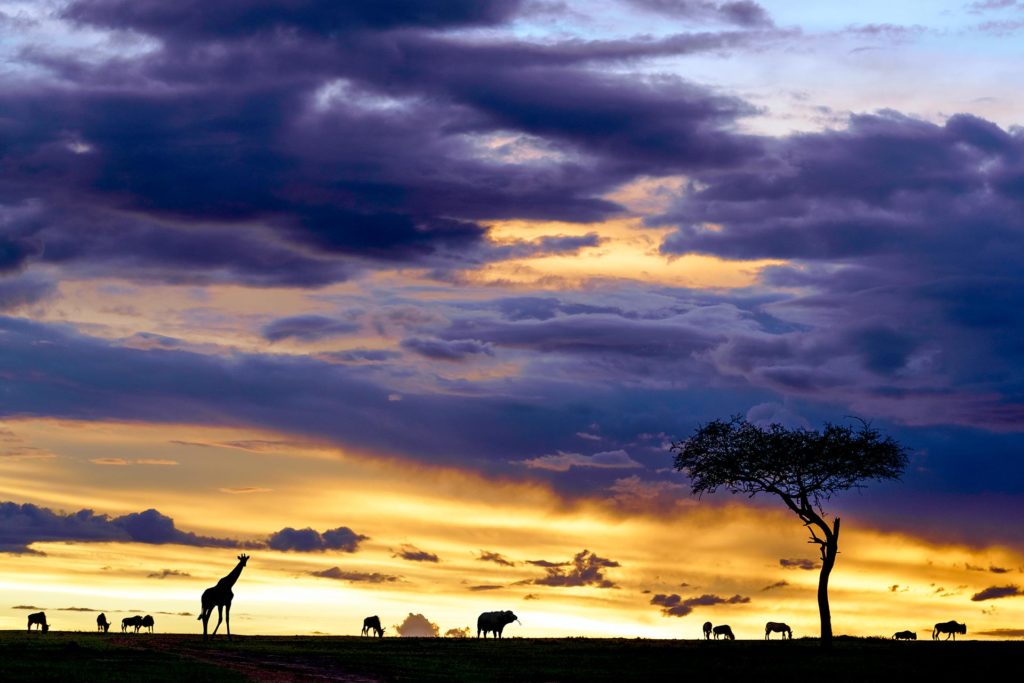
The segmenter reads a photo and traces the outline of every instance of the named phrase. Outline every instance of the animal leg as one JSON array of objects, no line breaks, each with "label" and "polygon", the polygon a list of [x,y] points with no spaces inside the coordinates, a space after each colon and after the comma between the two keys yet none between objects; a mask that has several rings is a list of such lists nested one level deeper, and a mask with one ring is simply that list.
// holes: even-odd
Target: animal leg
[{"label": "animal leg", "polygon": [[230,613],[231,605],[229,602],[226,606],[225,611],[226,627],[227,631],[228,639],[231,640],[230,624]]},{"label": "animal leg", "polygon": [[217,605],[218,615],[218,621],[211,635],[215,635],[223,619],[223,608],[221,605]]}]

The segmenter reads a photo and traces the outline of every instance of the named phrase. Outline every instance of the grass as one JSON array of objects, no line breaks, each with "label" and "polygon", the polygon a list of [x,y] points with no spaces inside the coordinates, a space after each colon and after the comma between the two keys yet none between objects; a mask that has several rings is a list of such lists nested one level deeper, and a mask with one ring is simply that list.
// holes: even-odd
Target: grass
[{"label": "grass", "polygon": [[933,641],[904,642],[867,638],[838,638],[832,650],[824,652],[813,638],[790,641],[689,641],[591,638],[478,640],[474,639],[406,639],[400,638],[236,636],[233,643],[221,638],[205,642],[199,636],[166,634],[126,636],[92,634],[0,632],[0,675],[5,680],[53,679],[68,680],[222,681],[247,680],[347,680],[477,682],[663,681],[699,676],[727,680],[847,681],[910,680],[973,680],[1005,663],[1019,662],[1024,654],[1024,641]]}]

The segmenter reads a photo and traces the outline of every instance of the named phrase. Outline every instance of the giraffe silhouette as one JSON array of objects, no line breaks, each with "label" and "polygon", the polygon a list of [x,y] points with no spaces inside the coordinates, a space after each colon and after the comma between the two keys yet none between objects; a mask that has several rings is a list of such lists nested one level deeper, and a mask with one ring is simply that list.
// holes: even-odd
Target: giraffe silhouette
[{"label": "giraffe silhouette", "polygon": [[242,554],[238,556],[238,563],[230,573],[218,581],[216,585],[204,591],[201,598],[201,611],[198,619],[203,621],[204,640],[207,638],[208,621],[215,606],[218,611],[218,621],[211,635],[215,635],[221,623],[223,615],[226,624],[228,639],[231,640],[230,627],[230,612],[233,595],[231,589],[239,577],[249,558],[249,555]]}]

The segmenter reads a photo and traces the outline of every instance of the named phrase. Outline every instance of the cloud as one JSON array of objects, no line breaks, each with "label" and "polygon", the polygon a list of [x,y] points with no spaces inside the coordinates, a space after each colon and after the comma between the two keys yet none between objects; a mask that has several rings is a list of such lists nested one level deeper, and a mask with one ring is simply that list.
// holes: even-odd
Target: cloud
[{"label": "cloud", "polygon": [[485,585],[477,585],[469,586],[468,591],[475,592],[490,591],[505,588],[501,585],[487,584]]},{"label": "cloud", "polygon": [[771,26],[773,22],[768,12],[759,4],[750,0],[736,0],[728,2],[712,2],[704,0],[627,0],[628,3],[642,9],[679,18],[717,21],[734,24],[745,27],[758,27]]},{"label": "cloud", "polygon": [[430,359],[450,361],[462,361],[477,355],[493,356],[494,352],[489,344],[472,339],[447,340],[413,337],[401,341],[401,347]]},{"label": "cloud", "polygon": [[208,37],[232,38],[290,29],[304,34],[325,36],[370,28],[381,30],[405,27],[430,27],[434,28],[484,26],[510,18],[518,9],[523,0],[454,0],[439,4],[427,1],[379,0],[373,3],[339,4],[324,0],[314,0],[304,3],[300,11],[287,3],[263,3],[255,8],[245,0],[227,0],[197,12],[195,7],[181,6],[168,7],[157,0],[141,0],[127,4],[119,0],[74,0],[63,11],[63,16],[74,21],[115,28],[128,28],[174,39],[196,39]]},{"label": "cloud", "polygon": [[364,572],[343,570],[339,567],[335,566],[324,570],[308,572],[313,576],[357,583],[368,583],[372,584],[393,583],[401,580],[401,576],[385,574],[374,572]]},{"label": "cloud", "polygon": [[817,569],[821,566],[819,561],[800,558],[789,559],[783,558],[779,560],[780,566],[786,569],[795,569],[806,570],[808,571]]},{"label": "cloud", "polygon": [[235,495],[248,494],[263,493],[272,491],[272,489],[260,487],[255,487],[249,486],[247,487],[226,487],[217,489],[222,492]]},{"label": "cloud", "polygon": [[402,637],[438,637],[439,633],[439,629],[438,625],[430,621],[422,614],[416,614],[410,613],[401,624],[394,627],[394,630]]},{"label": "cloud", "polygon": [[787,581],[781,580],[774,583],[768,585],[761,589],[762,592],[776,589],[785,587],[790,585]]},{"label": "cloud", "polygon": [[624,469],[633,468],[643,468],[642,464],[631,459],[624,450],[616,450],[596,453],[590,456],[574,453],[559,452],[554,455],[541,456],[516,462],[532,469],[541,469],[559,472],[565,472],[572,468]]},{"label": "cloud", "polygon": [[439,557],[435,554],[421,550],[410,544],[403,544],[393,556],[410,561],[435,563],[439,562]]},{"label": "cloud", "polygon": [[1024,595],[1024,593],[1019,586],[1013,584],[1002,586],[992,586],[984,589],[974,594],[970,599],[977,602],[995,599],[999,599]]},{"label": "cloud", "polygon": [[286,527],[272,534],[267,540],[267,547],[273,550],[286,551],[313,552],[321,552],[329,550],[339,550],[350,553],[356,552],[360,543],[370,538],[343,526],[320,533],[311,528],[297,529]]},{"label": "cloud", "polygon": [[659,606],[663,615],[679,617],[687,616],[697,607],[725,604],[745,604],[750,602],[750,597],[735,595],[729,598],[724,598],[711,594],[705,594],[694,598],[684,599],[677,594],[656,594],[651,599],[650,604]]},{"label": "cloud", "polygon": [[151,544],[178,544],[202,547],[240,548],[252,547],[252,544],[236,540],[201,536],[177,529],[173,520],[154,509],[113,518],[84,509],[74,513],[57,512],[30,504],[2,502],[0,506],[0,552],[17,553],[30,553],[29,544],[40,542],[69,541],[91,542],[131,542]]},{"label": "cloud", "polygon": [[180,570],[166,569],[166,568],[156,572],[150,573],[146,576],[149,578],[164,579],[170,577],[190,577],[191,574]]},{"label": "cloud", "polygon": [[479,555],[476,559],[479,561],[492,562],[502,566],[512,567],[517,565],[515,562],[496,552],[491,551],[481,550]]},{"label": "cloud", "polygon": [[543,561],[530,561],[528,563],[546,568],[546,576],[529,580],[530,584],[558,587],[594,586],[600,588],[618,588],[616,584],[605,576],[605,569],[620,567],[618,562],[601,557],[587,550],[583,550],[576,554],[571,562],[561,563],[554,563]]},{"label": "cloud", "polygon": [[279,318],[265,325],[262,330],[263,337],[271,342],[293,339],[304,342],[313,342],[323,339],[351,334],[359,330],[360,326],[354,322],[343,320],[339,320],[319,315],[307,314],[302,315]]}]

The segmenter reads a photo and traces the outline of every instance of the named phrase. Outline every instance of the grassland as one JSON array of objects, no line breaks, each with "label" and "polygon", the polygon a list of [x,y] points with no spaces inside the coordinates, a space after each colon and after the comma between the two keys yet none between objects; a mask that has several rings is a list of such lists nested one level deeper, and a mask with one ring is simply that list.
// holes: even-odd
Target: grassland
[{"label": "grassland", "polygon": [[816,640],[715,642],[630,639],[511,639],[501,640],[238,636],[232,642],[219,638],[205,643],[199,636],[174,634],[136,635],[77,633],[33,633],[0,631],[0,678],[4,681],[222,681],[338,681],[360,683],[371,681],[524,682],[677,681],[697,678],[731,681],[820,681],[975,680],[1007,664],[1014,666],[1024,658],[1024,641],[895,642],[881,639],[839,638],[830,652],[822,651]]}]

